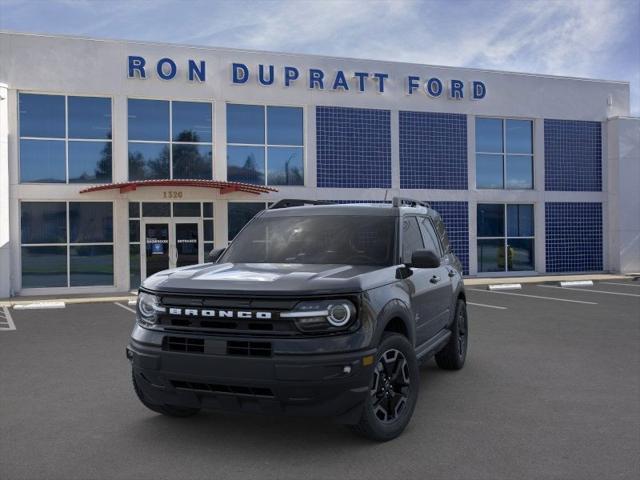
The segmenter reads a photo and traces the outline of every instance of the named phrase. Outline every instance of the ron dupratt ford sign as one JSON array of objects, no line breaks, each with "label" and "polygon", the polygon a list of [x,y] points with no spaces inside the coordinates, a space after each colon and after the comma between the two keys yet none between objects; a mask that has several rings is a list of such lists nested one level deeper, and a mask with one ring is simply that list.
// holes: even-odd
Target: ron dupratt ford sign
[{"label": "ron dupratt ford sign", "polygon": [[[264,64],[250,65],[232,62],[229,68],[229,78],[232,83],[238,85],[245,85],[251,82],[267,87],[277,85],[287,88],[300,83],[311,89],[348,92],[352,91],[361,92],[373,91],[384,94],[389,74],[382,72],[371,72],[338,70],[330,72],[317,68],[301,69],[295,66]],[[413,95],[420,92],[432,98],[445,97],[455,100],[469,99],[476,100],[484,99],[487,92],[485,84],[480,81],[465,82],[458,79],[444,79],[433,76],[425,78],[415,75],[407,75],[402,79],[406,95]],[[181,77],[193,82],[207,82],[206,60],[188,60],[187,65],[179,65],[170,58],[166,57],[150,63],[143,56],[128,56],[128,78],[145,79],[152,75],[164,80],[171,80]]]}]

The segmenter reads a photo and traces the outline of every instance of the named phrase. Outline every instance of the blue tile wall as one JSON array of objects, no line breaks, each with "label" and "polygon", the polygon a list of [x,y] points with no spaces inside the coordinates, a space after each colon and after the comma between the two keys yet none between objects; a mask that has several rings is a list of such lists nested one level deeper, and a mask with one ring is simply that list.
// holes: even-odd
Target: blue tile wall
[{"label": "blue tile wall", "polygon": [[460,201],[432,201],[430,203],[432,208],[438,212],[442,218],[445,225],[452,249],[453,253],[457,256],[463,266],[463,273],[468,276],[469,270],[469,244],[468,211],[468,203]]},{"label": "blue tile wall", "polygon": [[401,188],[412,189],[453,189],[466,190],[468,185],[467,176],[467,120],[466,115],[458,114],[423,112],[399,111],[400,180]]},{"label": "blue tile wall", "polygon": [[390,112],[385,110],[335,107],[317,106],[316,111],[317,173],[317,186],[333,188],[391,188],[391,149]]},{"label": "blue tile wall", "polygon": [[549,191],[602,191],[602,153],[601,122],[581,121],[544,119],[545,168],[545,189]]},{"label": "blue tile wall", "polygon": [[603,246],[602,203],[549,202],[545,204],[546,246],[546,272],[568,272],[599,271],[603,270]]}]

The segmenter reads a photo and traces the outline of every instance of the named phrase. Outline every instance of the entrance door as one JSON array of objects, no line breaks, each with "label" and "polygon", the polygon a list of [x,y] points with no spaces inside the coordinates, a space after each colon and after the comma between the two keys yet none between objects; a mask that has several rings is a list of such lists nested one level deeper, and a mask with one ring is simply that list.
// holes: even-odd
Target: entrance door
[{"label": "entrance door", "polygon": [[153,223],[145,223],[143,231],[144,235],[145,254],[142,259],[143,263],[143,279],[158,272],[170,268],[171,249],[169,240],[170,236],[171,225],[170,221],[163,222],[153,221]]},{"label": "entrance door", "polygon": [[141,259],[141,275],[143,279],[163,270],[197,264],[204,262],[202,220],[198,218],[181,218],[177,219],[165,218],[155,218],[147,220],[143,219],[143,236],[144,254]]}]

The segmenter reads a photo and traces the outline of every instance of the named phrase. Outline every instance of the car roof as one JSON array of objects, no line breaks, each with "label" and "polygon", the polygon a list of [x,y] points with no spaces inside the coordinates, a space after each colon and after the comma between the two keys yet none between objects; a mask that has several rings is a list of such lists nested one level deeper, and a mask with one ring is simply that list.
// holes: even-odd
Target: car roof
[{"label": "car roof", "polygon": [[439,216],[435,210],[421,206],[407,206],[395,207],[388,203],[350,203],[348,204],[329,204],[315,205],[295,206],[283,208],[269,209],[263,212],[264,215],[270,216],[397,216],[411,214],[428,215],[434,217]]}]

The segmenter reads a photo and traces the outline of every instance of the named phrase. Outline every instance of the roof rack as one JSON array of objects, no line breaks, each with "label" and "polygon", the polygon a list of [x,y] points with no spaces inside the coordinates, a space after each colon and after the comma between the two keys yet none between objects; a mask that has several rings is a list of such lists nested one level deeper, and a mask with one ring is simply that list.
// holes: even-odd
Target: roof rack
[{"label": "roof rack", "polygon": [[322,200],[316,200],[294,199],[281,199],[269,207],[269,209],[277,209],[310,205],[324,205],[331,204],[334,202]]},{"label": "roof rack", "polygon": [[399,207],[404,206],[413,207],[422,206],[428,208],[432,208],[428,202],[416,200],[414,199],[402,197],[393,197],[392,202],[392,207]]}]

